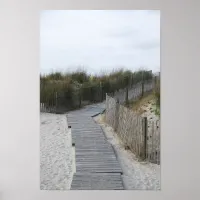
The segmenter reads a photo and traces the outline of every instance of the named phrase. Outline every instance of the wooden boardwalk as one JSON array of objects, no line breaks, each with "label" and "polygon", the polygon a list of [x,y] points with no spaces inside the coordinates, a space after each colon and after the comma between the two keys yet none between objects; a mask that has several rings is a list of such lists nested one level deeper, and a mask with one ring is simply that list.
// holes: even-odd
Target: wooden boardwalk
[{"label": "wooden boardwalk", "polygon": [[122,190],[124,189],[121,176],[122,170],[118,162],[113,148],[110,143],[108,143],[103,131],[99,125],[92,119],[92,117],[102,112],[104,109],[98,106],[90,106],[90,107],[69,113],[67,116],[68,125],[71,126],[72,138],[72,143],[75,147],[76,174],[74,174],[71,186],[71,190]]}]

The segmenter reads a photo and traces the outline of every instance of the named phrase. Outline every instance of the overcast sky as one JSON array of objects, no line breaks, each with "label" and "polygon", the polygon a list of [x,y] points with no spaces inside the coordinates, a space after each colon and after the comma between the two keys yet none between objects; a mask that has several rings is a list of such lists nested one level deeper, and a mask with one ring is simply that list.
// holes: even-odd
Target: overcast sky
[{"label": "overcast sky", "polygon": [[160,71],[160,11],[117,11],[101,10],[103,11],[79,10],[69,11],[45,11],[41,12],[40,25],[40,73],[48,73],[57,70],[63,71],[76,69],[78,66],[82,66],[91,73],[97,73],[103,71],[109,71],[114,68],[125,67],[134,71],[141,67],[153,70],[155,72]]}]

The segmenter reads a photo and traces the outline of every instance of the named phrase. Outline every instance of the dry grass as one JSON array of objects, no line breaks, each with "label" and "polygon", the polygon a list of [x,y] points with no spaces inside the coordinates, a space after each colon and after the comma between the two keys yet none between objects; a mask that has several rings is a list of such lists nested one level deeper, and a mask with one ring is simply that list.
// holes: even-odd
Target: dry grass
[{"label": "dry grass", "polygon": [[142,114],[147,111],[145,109],[144,107],[146,106],[144,105],[153,104],[155,105],[155,98],[154,94],[150,94],[146,96],[145,96],[138,100],[133,102],[131,106],[130,106],[132,110],[136,112],[141,115]]}]

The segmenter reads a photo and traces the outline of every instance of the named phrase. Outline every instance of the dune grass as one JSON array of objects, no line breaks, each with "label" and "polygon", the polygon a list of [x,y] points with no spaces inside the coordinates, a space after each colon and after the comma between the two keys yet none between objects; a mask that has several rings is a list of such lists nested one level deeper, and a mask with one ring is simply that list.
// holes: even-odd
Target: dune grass
[{"label": "dune grass", "polygon": [[159,116],[160,118],[160,81],[158,80],[157,79],[154,90],[149,94],[147,94],[134,101],[129,102],[127,106],[130,108],[134,111],[141,115],[142,114],[147,111],[144,109],[145,105],[151,104],[152,109],[151,112],[154,112],[156,116]]},{"label": "dune grass", "polygon": [[[133,72],[129,70],[124,70],[123,68],[115,69],[108,73],[105,72],[100,74],[92,75],[84,69],[79,68],[78,70],[71,72],[65,72],[67,73],[57,71],[44,75],[40,75],[40,102],[48,102],[50,101],[53,105],[55,102],[55,94],[64,94],[69,101],[74,102],[76,101],[73,99],[79,99],[80,97],[92,101],[94,100],[95,96],[99,95],[99,93],[103,92],[104,93],[112,93],[120,89],[124,89],[124,88],[135,84],[139,82],[143,79],[143,80],[147,80],[151,79],[153,75],[150,71],[142,69],[136,70],[138,71]],[[99,100],[101,99],[99,96]],[[105,94],[104,97],[105,99]]]}]

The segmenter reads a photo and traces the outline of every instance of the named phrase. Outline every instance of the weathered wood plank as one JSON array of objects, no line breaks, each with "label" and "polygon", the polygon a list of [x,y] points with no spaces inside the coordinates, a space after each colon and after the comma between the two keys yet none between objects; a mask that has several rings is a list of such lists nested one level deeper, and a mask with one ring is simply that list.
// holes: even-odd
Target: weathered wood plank
[{"label": "weathered wood plank", "polygon": [[76,173],[78,174],[74,174],[73,181],[72,180],[71,190],[122,190],[124,189],[122,179],[120,174],[118,173],[114,174],[116,175],[105,173],[100,173],[80,174]]}]

